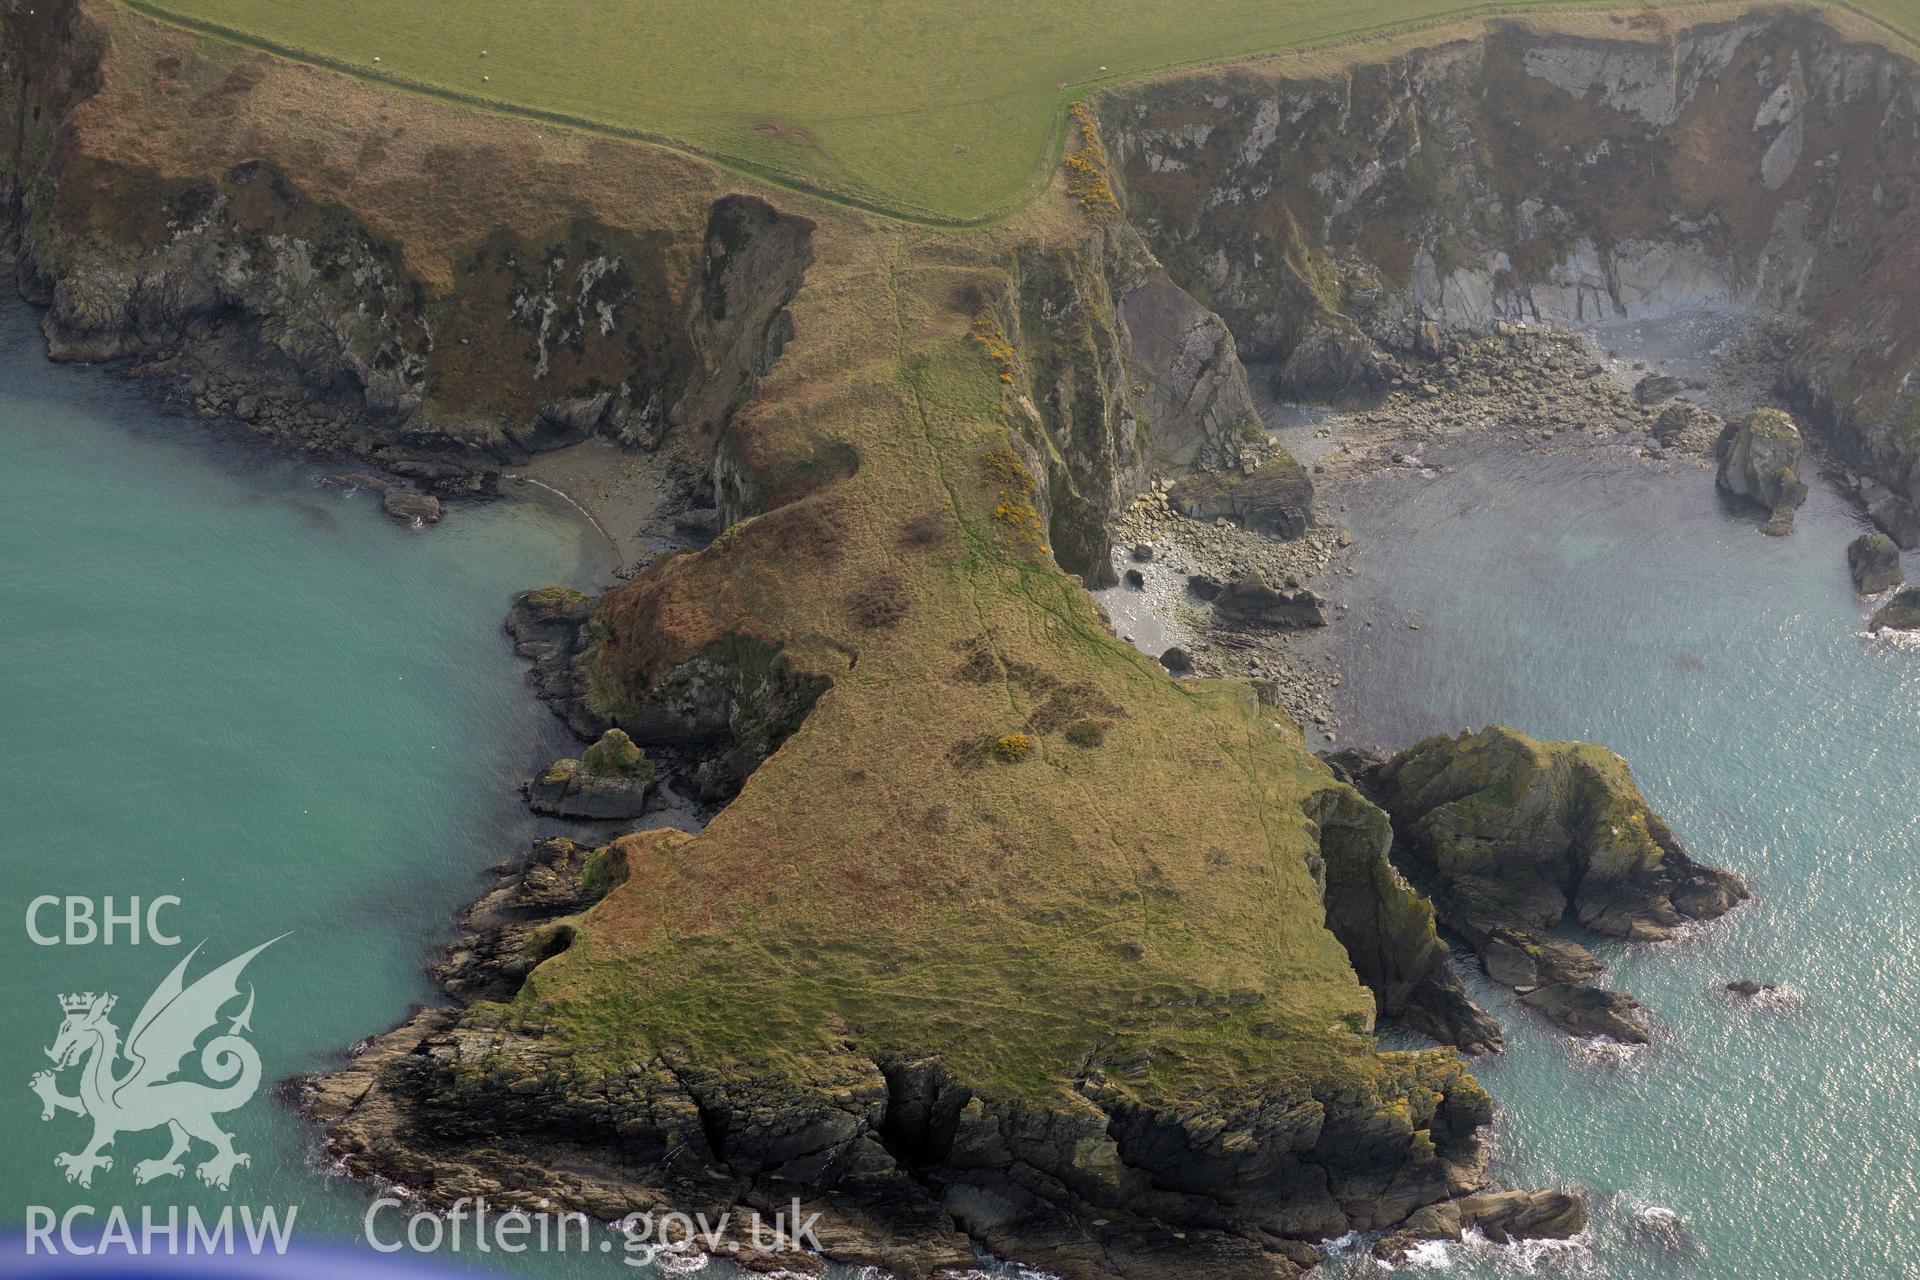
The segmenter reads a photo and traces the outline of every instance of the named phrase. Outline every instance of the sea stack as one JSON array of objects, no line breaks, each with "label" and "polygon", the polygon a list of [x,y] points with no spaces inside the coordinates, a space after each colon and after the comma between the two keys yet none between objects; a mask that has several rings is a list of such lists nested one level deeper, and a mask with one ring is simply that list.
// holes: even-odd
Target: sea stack
[{"label": "sea stack", "polygon": [[1805,447],[1801,434],[1789,415],[1774,409],[1759,409],[1742,421],[1728,425],[1719,436],[1715,450],[1719,463],[1716,481],[1721,489],[1766,507],[1770,515],[1760,528],[1769,535],[1783,536],[1792,532],[1795,513],[1809,492],[1796,473]]}]

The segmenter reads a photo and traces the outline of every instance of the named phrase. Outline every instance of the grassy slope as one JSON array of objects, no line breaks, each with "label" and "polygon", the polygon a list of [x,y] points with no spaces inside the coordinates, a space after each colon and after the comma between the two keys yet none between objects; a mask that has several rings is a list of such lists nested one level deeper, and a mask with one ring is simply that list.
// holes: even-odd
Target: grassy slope
[{"label": "grassy slope", "polygon": [[[684,559],[677,607],[787,640],[834,671],[835,684],[805,723],[698,839],[637,837],[630,851],[632,878],[589,915],[579,943],[535,973],[517,1006],[540,1022],[589,1030],[581,1049],[619,1064],[671,1043],[805,1078],[837,1042],[866,1055],[933,1051],[970,1084],[1002,1095],[1053,1096],[1091,1060],[1154,1062],[1142,1096],[1216,1091],[1232,1082],[1292,1092],[1370,1074],[1371,1040],[1353,1033],[1370,1003],[1328,932],[1306,867],[1312,839],[1298,802],[1327,779],[1302,759],[1291,731],[1264,722],[1244,689],[1180,685],[1102,627],[1087,596],[1030,538],[993,514],[1004,490],[981,459],[1005,443],[1006,389],[958,301],[1005,283],[993,237],[827,226],[795,311],[797,338],[763,389],[760,408],[807,396],[807,422],[767,412],[751,428],[777,456],[785,433],[829,430],[861,452],[859,474]],[[845,602],[880,572],[902,578],[912,604],[898,626],[870,631],[849,623]],[[1056,695],[1107,723],[1104,745],[1076,747],[1047,708]],[[1026,730],[1037,744],[1024,761],[1002,764],[986,748],[1000,735]],[[1051,201],[1056,226],[1008,229],[1020,238],[1081,234]],[[797,533],[825,523],[837,530],[831,556]],[[902,527],[930,520],[938,537],[902,543]]]},{"label": "grassy slope", "polygon": [[[1484,12],[1605,7],[1581,0],[1470,4],[1454,0],[1199,0],[1174,6],[1155,0],[1063,0],[1042,6],[1015,0],[977,0],[971,4],[827,0],[801,5],[732,0],[693,6],[671,0],[628,0],[616,5],[554,0],[532,7],[510,0],[281,0],[129,0],[142,9],[410,85],[675,141],[765,174],[780,176],[908,216],[943,221],[973,220],[999,213],[1036,185],[1067,97],[1098,81],[1118,80],[1170,67],[1337,41]],[[1862,0],[1853,8],[1911,37],[1920,37],[1920,0]]]}]

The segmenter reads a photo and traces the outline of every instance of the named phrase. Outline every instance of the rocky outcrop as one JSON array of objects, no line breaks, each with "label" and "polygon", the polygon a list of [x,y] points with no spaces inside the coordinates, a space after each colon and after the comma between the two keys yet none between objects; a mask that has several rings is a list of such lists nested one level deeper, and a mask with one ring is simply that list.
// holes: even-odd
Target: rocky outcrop
[{"label": "rocky outcrop", "polygon": [[1694,862],[1635,788],[1624,760],[1590,743],[1539,743],[1510,729],[1496,727],[1477,733],[1430,738],[1359,775],[1362,788],[1391,815],[1395,864],[1432,900],[1439,920],[1479,950],[1488,975],[1522,992],[1525,1002],[1577,1034],[1602,1034],[1638,1042],[1648,1036],[1638,1001],[1588,985],[1601,967],[1586,949],[1546,933],[1568,916],[1597,934],[1641,941],[1667,938],[1688,922],[1717,918],[1747,897],[1737,876]]},{"label": "rocky outcrop", "polygon": [[1324,600],[1312,591],[1293,582],[1284,588],[1271,587],[1257,571],[1248,571],[1220,590],[1213,600],[1213,614],[1215,623],[1281,629],[1293,629],[1325,626]]},{"label": "rocky outcrop", "polygon": [[1403,1263],[1418,1245],[1436,1241],[1459,1242],[1468,1231],[1477,1231],[1496,1244],[1522,1239],[1568,1239],[1585,1231],[1588,1219],[1585,1207],[1577,1197],[1563,1191],[1510,1191],[1478,1194],[1423,1208],[1403,1225],[1372,1245],[1374,1256],[1390,1264]]},{"label": "rocky outcrop", "polygon": [[1761,530],[1775,536],[1791,533],[1795,513],[1808,495],[1808,487],[1797,477],[1805,442],[1790,416],[1777,410],[1762,408],[1740,422],[1727,424],[1714,447],[1718,461],[1716,480],[1718,488],[1768,509],[1769,515]]},{"label": "rocky outcrop", "polygon": [[1875,595],[1900,585],[1905,579],[1898,546],[1884,533],[1861,535],[1849,545],[1847,551],[1849,569],[1858,593],[1864,595]]},{"label": "rocky outcrop", "polygon": [[1233,337],[1220,317],[1203,307],[1156,266],[1119,298],[1119,313],[1127,361],[1146,378],[1145,419],[1152,433],[1151,449],[1156,465],[1168,469],[1220,466],[1238,457],[1238,447],[1262,433]]},{"label": "rocky outcrop", "polygon": [[1249,471],[1202,472],[1177,479],[1167,493],[1170,505],[1183,515],[1196,520],[1229,519],[1250,529],[1284,538],[1300,537],[1313,522],[1312,484],[1304,468],[1284,451],[1275,451]]},{"label": "rocky outcrop", "polygon": [[1036,479],[1033,497],[1056,561],[1094,587],[1113,585],[1109,522],[1145,485],[1150,472],[1235,469],[1249,448],[1293,463],[1264,436],[1234,339],[1222,321],[1169,278],[1131,226],[1115,223],[1100,227],[1071,249],[1027,250],[1018,255],[1012,298],[987,304],[974,323],[974,340],[1001,364],[1002,380],[1022,389],[1009,423],[1027,469]]},{"label": "rocky outcrop", "polygon": [[1868,624],[1870,632],[1885,629],[1908,631],[1920,630],[1920,586],[1907,586],[1900,589],[1890,600],[1874,613]]},{"label": "rocky outcrop", "polygon": [[1449,949],[1438,936],[1433,908],[1396,870],[1389,857],[1394,835],[1386,815],[1347,786],[1317,791],[1303,808],[1316,827],[1328,927],[1344,946],[1357,974],[1374,994],[1380,1014],[1472,1054],[1501,1049],[1503,1041],[1499,1026],[1471,1000],[1449,963]]},{"label": "rocky outcrop", "polygon": [[622,730],[608,729],[581,757],[556,760],[526,785],[528,804],[536,812],[564,818],[587,820],[614,820],[636,818],[643,814],[654,785],[654,766]]},{"label": "rocky outcrop", "polygon": [[532,663],[525,679],[538,696],[582,739],[591,741],[612,724],[606,715],[590,706],[591,674],[583,661],[593,641],[588,627],[598,608],[598,598],[572,588],[555,586],[524,592],[515,597],[506,618],[505,629],[513,639],[516,653]]}]

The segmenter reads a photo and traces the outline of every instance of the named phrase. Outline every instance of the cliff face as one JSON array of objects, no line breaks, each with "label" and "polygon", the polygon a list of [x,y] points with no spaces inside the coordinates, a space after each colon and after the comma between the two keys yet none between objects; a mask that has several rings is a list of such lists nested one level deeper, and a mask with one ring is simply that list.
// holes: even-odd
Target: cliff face
[{"label": "cliff face", "polygon": [[[1880,46],[1851,40],[1819,16],[1778,11],[1676,30],[1660,17],[1616,18],[1611,36],[1558,35],[1508,23],[1481,37],[1328,73],[1293,73],[1285,60],[1185,74],[1107,96],[1100,109],[1130,214],[1173,276],[1219,312],[1252,356],[1277,361],[1291,390],[1326,393],[1374,376],[1373,346],[1411,347],[1422,323],[1471,329],[1522,316],[1569,324],[1720,304],[1783,307],[1812,321],[1785,372],[1838,453],[1910,504],[1920,501],[1920,219],[1920,69]],[[1889,527],[1906,520],[1920,538],[1911,510],[1890,510]]]},{"label": "cliff face", "polygon": [[[631,150],[448,113],[431,117],[409,99],[127,18],[120,12],[57,3],[7,17],[8,72],[0,114],[10,125],[6,239],[22,294],[48,307],[43,330],[56,359],[133,359],[193,409],[233,416],[295,448],[360,455],[438,490],[489,490],[502,466],[597,432],[650,448],[672,432],[698,465],[779,353],[786,331],[781,315],[808,265],[811,225],[751,195],[722,191],[703,168],[663,157],[636,165]],[[341,124],[331,134],[311,122],[329,115]]]}]

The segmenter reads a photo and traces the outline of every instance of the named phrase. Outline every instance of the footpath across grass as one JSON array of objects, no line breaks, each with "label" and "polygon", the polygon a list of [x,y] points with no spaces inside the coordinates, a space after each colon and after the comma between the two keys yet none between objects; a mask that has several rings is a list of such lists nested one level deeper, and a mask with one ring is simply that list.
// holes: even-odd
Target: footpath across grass
[{"label": "footpath across grass", "polygon": [[[143,12],[339,68],[504,109],[683,145],[728,164],[909,218],[949,224],[991,219],[1028,196],[1050,166],[1066,100],[1092,86],[1174,67],[1323,44],[1503,12],[1622,8],[1580,0],[1466,4],[1453,0],[1055,0],[941,0],[701,0],[406,0],[127,0]],[[1899,34],[1920,39],[1920,0],[1868,0],[1847,7]]]}]

